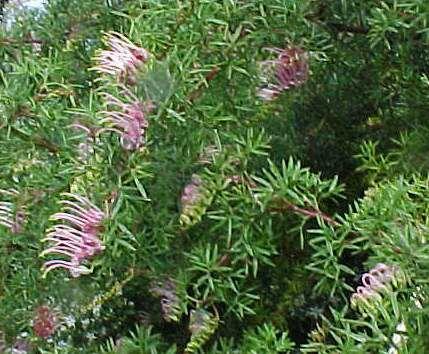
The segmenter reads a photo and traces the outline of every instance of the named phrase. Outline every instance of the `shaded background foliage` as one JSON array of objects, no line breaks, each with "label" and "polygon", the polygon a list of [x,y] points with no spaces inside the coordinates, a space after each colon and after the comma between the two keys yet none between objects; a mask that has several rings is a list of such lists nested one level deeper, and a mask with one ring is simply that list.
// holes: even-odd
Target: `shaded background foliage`
[{"label": "shaded background foliage", "polygon": [[[12,27],[4,27],[0,37],[1,77],[0,116],[0,188],[20,190],[19,203],[26,206],[29,217],[24,231],[17,235],[1,229],[1,287],[0,328],[10,346],[26,333],[35,350],[93,353],[100,350],[129,353],[182,352],[191,343],[206,353],[271,353],[295,350],[319,352],[375,352],[388,349],[397,323],[414,318],[422,323],[407,322],[409,346],[418,352],[427,345],[421,335],[425,317],[410,307],[413,292],[425,298],[426,243],[413,235],[427,232],[427,120],[429,88],[428,71],[428,4],[421,0],[348,2],[339,0],[189,1],[71,1],[51,0],[41,13],[22,12]],[[146,147],[133,153],[122,150],[115,135],[103,134],[95,144],[93,156],[86,164],[78,160],[76,148],[83,138],[68,126],[78,120],[94,128],[99,125],[98,112],[105,108],[98,92],[111,89],[90,69],[95,51],[103,47],[102,31],[119,31],[152,53],[163,65],[153,78],[172,89],[149,119]],[[103,235],[106,251],[94,260],[94,273],[74,280],[59,271],[41,279],[41,240],[64,190],[91,195],[99,206],[109,207],[110,215]],[[258,99],[259,63],[271,56],[265,48],[299,46],[308,52],[311,75],[304,85],[289,90],[269,104]],[[393,317],[364,316],[348,307],[350,296],[360,281],[360,275],[378,262],[398,264],[411,278],[396,298],[383,305]],[[197,207],[195,223],[180,225],[180,196],[194,173],[201,176],[207,197]],[[46,303],[57,310],[61,326],[50,342],[36,337],[31,326],[38,306]],[[177,300],[176,321],[166,321],[152,284],[172,280],[176,285],[170,298]],[[218,151],[207,165],[201,165],[201,152],[214,145]],[[408,264],[404,255],[387,246],[397,244],[416,257],[416,264]],[[188,331],[193,311],[200,316],[201,328]],[[225,182],[233,175],[242,178],[238,184]]]}]

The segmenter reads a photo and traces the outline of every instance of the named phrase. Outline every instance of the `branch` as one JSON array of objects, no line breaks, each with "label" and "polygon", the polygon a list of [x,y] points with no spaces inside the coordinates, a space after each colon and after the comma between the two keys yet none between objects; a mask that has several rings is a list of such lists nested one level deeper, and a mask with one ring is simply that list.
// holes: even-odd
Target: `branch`
[{"label": "branch", "polygon": [[325,25],[332,28],[338,32],[346,32],[360,34],[368,34],[369,30],[370,29],[360,26],[356,26],[333,22],[329,22]]},{"label": "branch", "polygon": [[[204,82],[203,82],[198,85],[196,89],[191,92],[188,96],[188,100],[191,102],[195,101],[202,93],[205,88],[204,83]],[[205,82],[210,82],[212,80],[217,76],[220,70],[217,66],[216,66],[211,69],[211,70],[205,77]]]},{"label": "branch", "polygon": [[317,209],[312,208],[308,209],[299,207],[287,201],[283,201],[280,207],[269,208],[268,211],[280,212],[284,212],[290,210],[297,214],[312,218],[320,218],[330,225],[338,227],[342,224],[334,220],[334,218],[328,215]]},{"label": "branch", "polygon": [[338,22],[324,22],[325,17],[325,13],[327,9],[327,5],[323,2],[319,7],[316,12],[306,15],[305,18],[310,21],[318,25],[323,25],[328,27],[338,32],[346,32],[358,34],[368,34],[369,30],[368,28],[362,26],[358,26],[350,25]]},{"label": "branch", "polygon": [[0,39],[0,44],[20,44],[24,43],[29,44],[42,44],[45,43],[41,40],[31,38],[27,39],[22,39],[18,40],[9,38],[4,38]]},{"label": "branch", "polygon": [[52,153],[57,154],[59,151],[59,147],[55,144],[49,141],[42,137],[38,136],[31,136],[24,133],[18,129],[12,126],[11,129],[18,136],[23,140],[31,142],[38,146],[42,147],[46,149]]}]

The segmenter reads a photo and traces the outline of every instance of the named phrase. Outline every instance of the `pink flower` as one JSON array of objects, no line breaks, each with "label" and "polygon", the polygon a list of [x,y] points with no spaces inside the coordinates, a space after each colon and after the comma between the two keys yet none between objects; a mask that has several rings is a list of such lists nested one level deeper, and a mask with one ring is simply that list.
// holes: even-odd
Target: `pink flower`
[{"label": "pink flower", "polygon": [[135,150],[144,145],[145,141],[144,137],[148,122],[146,119],[146,115],[153,109],[153,105],[150,103],[141,103],[136,96],[124,87],[122,92],[124,99],[123,101],[107,93],[104,93],[107,105],[113,108],[110,110],[101,112],[104,116],[101,122],[111,126],[100,131],[110,130],[117,132],[121,137],[121,143],[125,150]]},{"label": "pink flower", "polygon": [[161,306],[163,317],[167,322],[174,321],[178,321],[180,316],[181,309],[180,308],[180,300],[177,294],[177,287],[175,283],[172,279],[169,278],[162,282],[151,284],[150,291],[152,294],[161,298]]},{"label": "pink flower", "polygon": [[39,306],[36,310],[35,317],[33,321],[33,328],[34,332],[37,336],[41,338],[46,339],[52,336],[55,332],[58,327],[58,318],[57,313],[47,306]]},{"label": "pink flower", "polygon": [[202,195],[201,191],[202,181],[200,177],[196,174],[193,174],[191,178],[191,182],[187,185],[185,187],[182,193],[181,200],[182,213],[185,213],[188,208],[192,207],[198,202]]},{"label": "pink flower", "polygon": [[305,51],[298,47],[290,47],[285,49],[273,48],[268,50],[278,54],[277,60],[268,60],[261,63],[262,71],[262,79],[266,86],[259,89],[258,95],[262,100],[270,101],[278,97],[280,93],[293,87],[301,85],[307,80],[309,72],[308,55]]},{"label": "pink flower", "polygon": [[[21,232],[26,221],[26,215],[24,207],[16,207],[15,203],[9,202],[0,202],[0,224],[8,228],[13,234],[17,234]],[[11,190],[0,190],[1,194],[8,195],[12,197],[15,197],[20,193],[12,188]]]},{"label": "pink flower", "polygon": [[64,200],[59,203],[64,204],[63,212],[57,213],[51,216],[51,219],[62,222],[49,229],[47,235],[42,241],[49,242],[53,245],[42,252],[41,256],[51,253],[67,257],[68,261],[62,259],[47,261],[44,265],[45,274],[50,271],[57,268],[67,268],[73,277],[77,277],[81,275],[90,273],[89,269],[80,263],[103,251],[105,248],[98,237],[102,222],[105,217],[103,212],[86,198],[72,193],[65,193],[63,194],[73,200]]},{"label": "pink flower", "polygon": [[136,75],[138,71],[150,57],[149,52],[144,49],[133,44],[131,41],[121,34],[114,32],[109,32],[105,35],[104,42],[110,49],[101,51],[96,55],[95,60],[99,64],[93,68],[98,72],[116,76],[120,81],[134,84],[136,81]]},{"label": "pink flower", "polygon": [[398,268],[395,266],[388,266],[384,264],[379,263],[372,269],[367,273],[362,276],[362,280],[363,286],[359,286],[356,291],[351,297],[352,306],[359,302],[373,301],[382,299],[380,293],[390,289],[389,287],[391,282],[394,281],[398,274]]},{"label": "pink flower", "polygon": [[89,161],[91,155],[94,154],[95,136],[94,128],[88,126],[83,123],[77,121],[72,124],[68,127],[72,128],[76,131],[83,131],[82,138],[83,142],[82,140],[78,145],[76,150],[78,159],[82,162],[85,163]]}]

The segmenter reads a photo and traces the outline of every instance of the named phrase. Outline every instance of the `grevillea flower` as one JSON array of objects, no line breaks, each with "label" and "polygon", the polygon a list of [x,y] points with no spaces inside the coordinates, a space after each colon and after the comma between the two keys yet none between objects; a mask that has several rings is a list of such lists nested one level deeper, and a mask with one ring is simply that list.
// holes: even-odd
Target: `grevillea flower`
[{"label": "grevillea flower", "polygon": [[280,93],[293,87],[301,85],[307,80],[309,72],[308,55],[305,51],[298,47],[290,47],[285,49],[273,48],[269,50],[279,55],[275,60],[269,60],[261,62],[262,76],[261,78],[265,86],[259,89],[258,95],[262,100],[270,101],[276,98]]},{"label": "grevillea flower", "polygon": [[153,105],[149,102],[143,103],[130,91],[124,87],[123,87],[121,100],[108,93],[103,94],[106,100],[107,106],[111,108],[111,110],[101,111],[104,117],[100,122],[107,125],[110,127],[99,130],[100,132],[108,130],[117,132],[121,138],[121,143],[125,150],[135,150],[145,144],[145,132],[148,126],[147,116],[153,108]]},{"label": "grevillea flower", "polygon": [[110,49],[101,51],[94,57],[97,64],[93,69],[100,73],[104,73],[116,76],[121,82],[126,82],[132,84],[136,82],[137,78],[136,76],[139,69],[146,63],[150,56],[149,52],[142,48],[135,45],[131,41],[121,34],[114,32],[108,32],[104,38],[104,42]]},{"label": "grevillea flower", "polygon": [[212,201],[217,187],[212,181],[204,180],[197,174],[193,174],[189,183],[183,189],[180,200],[180,212],[179,220],[181,225],[186,228],[190,227],[201,221],[201,220]]},{"label": "grevillea flower", "polygon": [[35,316],[33,320],[33,328],[34,332],[37,336],[41,338],[46,339],[53,335],[58,327],[58,318],[57,313],[48,306],[44,305],[45,306],[39,306],[36,310]]},{"label": "grevillea flower", "polygon": [[214,145],[208,145],[203,149],[199,155],[198,163],[205,165],[209,165],[212,164],[216,157],[220,153],[220,149],[218,146]]},{"label": "grevillea flower", "polygon": [[191,333],[191,338],[187,345],[185,349],[185,353],[192,353],[196,352],[198,348],[207,341],[211,337],[218,327],[219,323],[219,319],[218,314],[214,315],[203,309],[190,310],[189,330]]},{"label": "grevillea flower", "polygon": [[202,195],[201,190],[202,185],[202,181],[200,177],[196,174],[193,174],[191,178],[191,182],[187,185],[185,187],[182,193],[181,200],[182,213],[186,213],[186,210],[191,207],[192,207],[198,202]]},{"label": "grevillea flower", "polygon": [[42,241],[51,243],[51,246],[42,252],[41,256],[48,254],[55,254],[67,257],[70,260],[59,259],[48,261],[44,263],[45,274],[50,271],[56,268],[67,268],[73,277],[77,277],[81,275],[90,273],[89,269],[80,263],[101,252],[104,248],[98,236],[102,222],[105,217],[103,212],[86,198],[73,193],[63,193],[72,200],[64,200],[59,203],[64,204],[63,212],[57,213],[51,216],[52,220],[61,222],[48,230],[47,236]]},{"label": "grevillea flower", "polygon": [[398,274],[398,268],[395,266],[390,266],[380,263],[372,269],[367,273],[362,276],[362,280],[363,286],[359,286],[356,291],[351,297],[351,302],[353,306],[360,302],[376,301],[381,299],[381,292],[390,290],[390,284],[397,278]]},{"label": "grevillea flower", "polygon": [[152,294],[161,298],[161,305],[163,317],[167,322],[172,321],[179,321],[180,309],[179,298],[177,295],[177,291],[175,281],[168,279],[162,283],[152,284],[150,291]]},{"label": "grevillea flower", "polygon": [[242,184],[247,186],[250,188],[256,188],[257,186],[255,182],[250,178],[245,177],[240,175],[233,175],[226,178],[226,181],[231,184]]},{"label": "grevillea flower", "polygon": [[95,152],[94,148],[95,142],[95,134],[92,128],[78,121],[77,121],[72,124],[68,127],[73,128],[77,131],[83,132],[82,137],[82,141],[78,144],[77,149],[77,155],[79,160],[84,163],[88,162],[91,155]]},{"label": "grevillea flower", "polygon": [[[16,234],[21,232],[26,220],[26,215],[24,207],[17,207],[14,203],[10,202],[6,202],[2,201],[0,204],[0,224],[8,228],[12,233]],[[18,195],[18,191],[12,189],[10,190],[0,190],[1,194],[2,194],[14,197]]]},{"label": "grevillea flower", "polygon": [[33,348],[34,349],[30,341],[27,340],[23,338],[17,338],[14,342],[12,346],[11,354],[25,354],[33,352]]}]

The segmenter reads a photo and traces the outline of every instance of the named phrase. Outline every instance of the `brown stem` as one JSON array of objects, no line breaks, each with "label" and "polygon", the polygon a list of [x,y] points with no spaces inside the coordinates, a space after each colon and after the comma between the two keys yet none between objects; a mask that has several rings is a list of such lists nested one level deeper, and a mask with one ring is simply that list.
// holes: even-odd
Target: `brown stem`
[{"label": "brown stem", "polygon": [[31,136],[24,133],[14,127],[11,127],[12,131],[23,140],[32,142],[37,146],[43,147],[52,153],[57,154],[59,151],[59,147],[55,144],[49,141],[42,137],[38,136]]},{"label": "brown stem", "polygon": [[30,38],[17,40],[9,38],[3,38],[1,39],[0,40],[0,44],[20,44],[24,43],[31,44],[41,44],[44,42],[41,40]]},{"label": "brown stem", "polygon": [[284,212],[290,210],[297,214],[298,214],[312,218],[316,218],[318,217],[320,218],[329,224],[337,227],[341,225],[340,223],[336,221],[330,216],[317,209],[312,209],[314,208],[308,209],[299,207],[287,201],[282,201],[282,205],[279,207],[274,207],[269,209],[269,211],[280,212]]},{"label": "brown stem", "polygon": [[[188,96],[188,100],[191,102],[195,101],[202,93],[204,89],[205,88],[204,83],[202,83],[198,85],[196,89],[191,92]],[[205,81],[208,82],[214,79],[218,74],[220,70],[217,66],[216,66],[211,69],[211,70],[205,77]]]},{"label": "brown stem", "polygon": [[346,32],[358,34],[368,34],[369,30],[370,29],[360,26],[355,26],[339,23],[333,22],[327,23],[327,25],[332,28],[338,32]]}]

